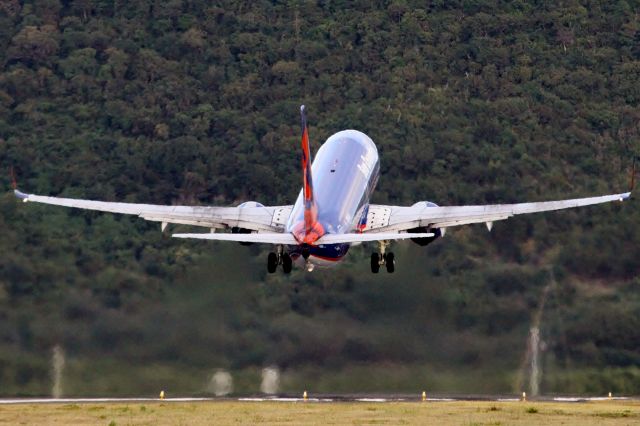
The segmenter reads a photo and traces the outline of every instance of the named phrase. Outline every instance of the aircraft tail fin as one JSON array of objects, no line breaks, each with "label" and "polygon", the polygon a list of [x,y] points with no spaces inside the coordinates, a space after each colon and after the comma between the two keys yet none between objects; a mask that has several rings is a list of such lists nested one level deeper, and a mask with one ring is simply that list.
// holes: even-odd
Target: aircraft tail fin
[{"label": "aircraft tail fin", "polygon": [[310,146],[306,116],[305,106],[301,105],[300,109],[301,115],[301,130],[302,136],[301,141],[302,157],[303,181],[304,185],[303,187],[305,206],[307,202],[311,203],[315,203],[313,195],[313,186],[311,168]]},{"label": "aircraft tail fin", "polygon": [[301,242],[311,244],[321,237],[325,233],[324,229],[317,219],[318,211],[313,191],[313,183],[311,165],[310,145],[308,131],[305,106],[301,105],[300,109],[301,117],[301,126],[302,136],[301,140],[302,158],[301,164],[303,173],[304,221],[304,227],[296,234],[296,238]]}]

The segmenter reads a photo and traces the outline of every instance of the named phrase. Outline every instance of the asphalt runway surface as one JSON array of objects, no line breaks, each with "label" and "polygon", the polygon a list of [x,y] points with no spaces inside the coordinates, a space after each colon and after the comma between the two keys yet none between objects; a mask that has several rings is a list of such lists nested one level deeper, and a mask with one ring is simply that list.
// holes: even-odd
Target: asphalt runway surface
[{"label": "asphalt runway surface", "polygon": [[[511,402],[522,401],[521,397],[510,395],[438,395],[428,396],[424,402],[421,395],[326,395],[309,395],[307,399],[297,396],[259,396],[231,398],[227,397],[168,397],[163,399],[146,397],[132,398],[38,398],[0,398],[0,405],[7,404],[37,404],[60,403],[72,404],[93,403],[115,403],[160,402],[164,403],[181,402],[220,402],[224,401],[255,402],[303,402],[312,403],[335,402],[359,402],[374,403],[397,402],[422,402],[443,403],[455,401],[484,401]],[[534,398],[526,398],[531,402],[583,402],[612,400],[623,401],[639,401],[640,397],[615,397],[609,398],[608,396],[596,397],[570,396],[539,396]]]}]

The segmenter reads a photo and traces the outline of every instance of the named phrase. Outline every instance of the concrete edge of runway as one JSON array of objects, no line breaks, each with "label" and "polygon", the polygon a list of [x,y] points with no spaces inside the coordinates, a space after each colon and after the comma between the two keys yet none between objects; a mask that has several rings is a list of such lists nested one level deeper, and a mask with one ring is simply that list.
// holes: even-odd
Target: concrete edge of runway
[{"label": "concrete edge of runway", "polygon": [[[420,395],[323,395],[310,396],[306,398],[282,395],[283,396],[250,396],[233,398],[227,397],[175,397],[162,399],[145,397],[133,398],[58,398],[0,398],[0,405],[23,404],[84,404],[107,403],[164,403],[197,402],[230,402],[234,401],[247,403],[256,402],[308,402],[312,403],[349,402],[376,403],[399,402],[424,402],[439,403],[468,401],[485,402],[518,402],[522,400],[518,397],[503,395],[459,395],[451,396],[445,395],[429,396],[423,401]],[[548,402],[571,403],[606,401],[640,401],[640,397],[625,396],[615,397],[550,396],[544,396],[527,399],[527,402]]]}]

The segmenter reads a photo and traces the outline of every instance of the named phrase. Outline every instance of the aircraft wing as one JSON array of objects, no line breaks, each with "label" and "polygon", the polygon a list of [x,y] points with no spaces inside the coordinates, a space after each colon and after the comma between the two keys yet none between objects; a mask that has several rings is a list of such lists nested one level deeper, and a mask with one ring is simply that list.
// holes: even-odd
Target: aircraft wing
[{"label": "aircraft wing", "polygon": [[174,206],[98,201],[55,197],[27,194],[14,190],[16,197],[26,202],[34,202],[67,207],[106,212],[135,215],[150,221],[162,222],[162,230],[169,223],[190,225],[206,227],[213,229],[218,228],[224,229],[237,227],[259,232],[269,232],[274,233],[283,232],[292,206],[260,207],[262,206],[224,207],[194,206]]},{"label": "aircraft wing", "polygon": [[[251,243],[265,243],[289,245],[300,245],[291,233],[263,233],[241,234],[217,233],[185,233],[183,234],[172,234],[174,238],[232,241]],[[312,244],[314,245],[333,244],[343,244],[372,241],[387,240],[398,240],[414,238],[422,238],[433,237],[435,233],[372,233],[368,234],[362,233],[330,234],[326,234]]]},{"label": "aircraft wing", "polygon": [[420,227],[433,228],[442,228],[477,223],[487,223],[489,229],[494,221],[503,220],[515,215],[551,211],[624,200],[630,197],[631,192],[625,193],[585,198],[554,201],[508,204],[456,206],[436,206],[430,203],[421,202],[409,207],[378,205],[370,205],[367,220],[367,226],[363,232],[374,234],[380,232],[397,232]]}]

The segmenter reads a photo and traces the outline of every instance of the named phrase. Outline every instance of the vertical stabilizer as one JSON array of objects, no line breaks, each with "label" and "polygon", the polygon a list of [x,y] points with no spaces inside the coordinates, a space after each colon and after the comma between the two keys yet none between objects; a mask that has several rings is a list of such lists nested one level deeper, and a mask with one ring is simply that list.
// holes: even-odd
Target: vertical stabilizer
[{"label": "vertical stabilizer", "polygon": [[313,193],[313,187],[311,167],[310,145],[309,140],[305,106],[301,105],[300,109],[301,115],[301,131],[302,135],[301,142],[302,156],[303,184],[303,188],[305,207],[306,210],[315,204]]},{"label": "vertical stabilizer", "polygon": [[311,244],[321,237],[325,232],[322,226],[318,221],[318,211],[313,192],[313,186],[309,137],[306,116],[305,105],[300,106],[301,118],[301,126],[302,136],[301,140],[302,158],[301,164],[303,173],[304,221],[294,232],[296,239],[302,243]]}]

